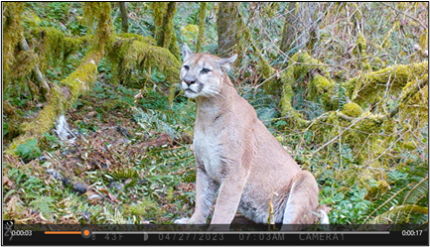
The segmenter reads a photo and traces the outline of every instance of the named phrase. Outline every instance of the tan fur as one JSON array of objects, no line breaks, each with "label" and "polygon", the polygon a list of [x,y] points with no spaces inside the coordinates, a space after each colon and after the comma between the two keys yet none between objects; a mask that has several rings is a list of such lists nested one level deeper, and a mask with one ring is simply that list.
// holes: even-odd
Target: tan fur
[{"label": "tan fur", "polygon": [[[302,170],[299,166],[257,117],[255,110],[246,100],[240,97],[225,72],[230,64],[236,58],[223,59],[209,54],[192,54],[188,47],[184,47],[184,63],[181,72],[181,86],[186,92],[187,97],[196,98],[197,106],[197,113],[194,132],[194,140],[193,144],[197,167],[196,192],[196,202],[195,211],[191,218],[176,220],[175,223],[184,223],[205,224],[211,208],[215,200],[215,207],[211,224],[221,224],[230,225],[237,211],[257,223],[266,223],[269,216],[269,202],[274,206],[274,222],[288,224],[316,223],[318,216],[318,186],[312,174]],[[202,68],[210,68],[210,73],[202,73]],[[202,91],[194,93],[190,90],[198,91],[199,87]],[[289,211],[284,213],[286,206]],[[192,82],[189,86],[186,82]]]}]

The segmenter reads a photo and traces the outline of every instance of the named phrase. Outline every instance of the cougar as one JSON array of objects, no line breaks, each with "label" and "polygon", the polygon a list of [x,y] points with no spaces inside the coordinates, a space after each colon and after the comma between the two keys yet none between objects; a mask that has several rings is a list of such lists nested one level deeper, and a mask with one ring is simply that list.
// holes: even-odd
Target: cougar
[{"label": "cougar", "polygon": [[236,60],[237,55],[227,58],[220,58],[214,55],[199,53],[193,54],[186,44],[182,47],[183,63],[180,73],[180,85],[186,97],[195,99],[197,106],[197,111],[194,132],[193,148],[197,167],[195,210],[191,218],[184,218],[173,221],[178,224],[205,224],[216,199],[213,215],[210,224],[217,228],[222,225],[228,229],[237,211],[257,223],[268,223],[268,218],[272,218],[272,223],[283,223],[282,231],[288,224],[312,224],[321,219],[323,224],[328,224],[327,207],[318,205],[318,185],[313,175],[307,171],[303,171],[300,167],[258,118],[254,109],[245,99],[239,96],[227,74],[231,65]]}]

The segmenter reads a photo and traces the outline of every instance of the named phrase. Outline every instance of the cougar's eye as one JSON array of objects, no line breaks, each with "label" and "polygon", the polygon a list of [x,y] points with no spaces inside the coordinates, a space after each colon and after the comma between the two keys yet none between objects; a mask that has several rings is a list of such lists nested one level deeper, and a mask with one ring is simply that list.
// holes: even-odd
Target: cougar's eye
[{"label": "cougar's eye", "polygon": [[182,66],[185,68],[183,69],[189,70],[189,66],[187,65]]},{"label": "cougar's eye", "polygon": [[210,69],[204,68],[201,70],[201,74],[205,74],[211,71]]}]

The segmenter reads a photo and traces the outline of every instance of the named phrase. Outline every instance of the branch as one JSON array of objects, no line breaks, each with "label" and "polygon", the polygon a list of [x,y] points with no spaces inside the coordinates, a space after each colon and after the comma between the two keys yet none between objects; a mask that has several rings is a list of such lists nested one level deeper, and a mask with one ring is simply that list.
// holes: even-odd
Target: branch
[{"label": "branch", "polygon": [[[43,75],[36,64],[34,68],[33,67],[32,72],[36,81],[41,88],[44,96],[44,98],[49,91],[50,91],[50,87],[44,78]],[[28,44],[24,36],[22,35],[23,36],[20,44],[22,49],[25,51],[30,51],[29,45]]]},{"label": "branch", "polygon": [[322,149],[328,145],[333,142],[337,139],[346,131],[351,128],[360,121],[368,117],[367,116],[365,117],[355,119],[355,121],[350,125],[346,128],[342,130],[339,134],[329,141],[322,146],[317,149],[311,156],[311,157],[313,156]]},{"label": "branch", "polygon": [[406,102],[410,97],[419,91],[425,86],[428,85],[428,79],[426,80],[422,80],[418,83],[413,86],[412,87],[409,91],[405,93],[401,100],[401,101],[394,109],[390,111],[389,116],[391,118],[392,118],[399,112],[400,106]]},{"label": "branch", "polygon": [[427,27],[422,23],[421,22],[421,21],[407,14],[406,13],[399,10],[389,5],[382,2],[380,3],[394,10],[399,13],[404,15],[412,19],[420,24],[424,29],[428,29],[428,27]]}]

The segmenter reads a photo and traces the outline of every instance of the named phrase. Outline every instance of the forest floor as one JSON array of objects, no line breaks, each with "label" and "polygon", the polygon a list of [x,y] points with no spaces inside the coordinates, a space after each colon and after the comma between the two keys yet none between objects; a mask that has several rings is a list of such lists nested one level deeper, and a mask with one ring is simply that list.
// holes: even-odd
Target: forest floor
[{"label": "forest floor", "polygon": [[[21,223],[146,223],[164,223],[172,221],[174,216],[185,216],[191,213],[194,189],[193,178],[193,162],[188,162],[177,169],[166,169],[166,163],[157,164],[155,160],[150,160],[147,154],[150,149],[152,153],[178,149],[187,152],[188,158],[192,159],[189,139],[181,142],[176,141],[165,133],[141,128],[133,115],[133,106],[134,96],[139,94],[139,90],[126,88],[121,86],[112,86],[97,82],[92,92],[80,98],[77,107],[68,111],[65,115],[71,131],[74,137],[69,140],[61,140],[52,132],[46,134],[46,142],[40,145],[43,153],[39,158],[24,162],[16,156],[6,156],[4,162],[3,185],[6,191],[4,202],[5,210],[4,215]],[[172,203],[179,198],[183,198],[182,209]],[[181,182],[184,173],[189,173],[190,178],[188,182]]]}]

